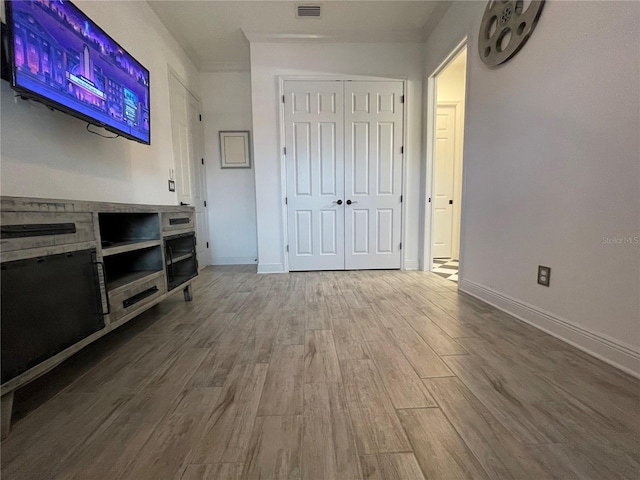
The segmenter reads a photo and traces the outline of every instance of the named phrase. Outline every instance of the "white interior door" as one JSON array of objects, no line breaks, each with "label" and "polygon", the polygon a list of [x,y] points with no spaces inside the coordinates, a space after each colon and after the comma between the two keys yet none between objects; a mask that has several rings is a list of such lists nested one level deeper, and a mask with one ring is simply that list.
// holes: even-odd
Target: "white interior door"
[{"label": "white interior door", "polygon": [[436,130],[436,146],[434,180],[432,202],[433,200],[433,258],[452,258],[452,239],[454,210],[453,205],[454,193],[456,149],[456,107],[452,105],[439,105],[437,109]]},{"label": "white interior door", "polygon": [[175,171],[176,191],[179,203],[195,206],[195,213],[197,248],[197,255],[201,266],[208,265],[208,228],[205,210],[206,192],[205,178],[203,162],[203,138],[200,117],[200,103],[173,74],[169,78],[172,134]]},{"label": "white interior door", "polygon": [[345,87],[345,164],[345,211],[345,269],[395,269],[401,267],[401,232],[403,107],[402,102],[403,82],[346,82]]},{"label": "white interior door", "polygon": [[289,248],[289,270],[344,270],[344,147],[343,86],[341,82],[329,81],[318,82],[286,81],[284,85],[285,135],[286,154],[285,152]]},{"label": "white interior door", "polygon": [[191,160],[192,154],[192,149],[186,99],[187,92],[183,85],[172,74],[170,77],[170,103],[173,152],[174,156],[176,189],[177,196],[180,203],[191,204],[192,200],[192,164]]},{"label": "white interior door", "polygon": [[191,189],[192,195],[190,204],[195,207],[195,215],[197,246],[197,254],[201,268],[209,263],[209,255],[208,248],[209,234],[206,210],[206,178],[204,162],[204,141],[202,127],[200,101],[187,90],[187,113],[189,121],[189,138],[192,145],[190,159],[191,170],[193,173],[191,177],[193,183]]}]

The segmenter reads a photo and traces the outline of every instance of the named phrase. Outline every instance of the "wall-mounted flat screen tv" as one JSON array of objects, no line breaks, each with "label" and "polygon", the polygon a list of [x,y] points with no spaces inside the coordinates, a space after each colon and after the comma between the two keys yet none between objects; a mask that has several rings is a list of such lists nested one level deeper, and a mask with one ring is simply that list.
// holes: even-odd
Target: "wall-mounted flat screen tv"
[{"label": "wall-mounted flat screen tv", "polygon": [[[149,71],[137,61],[74,5],[66,0],[22,0],[5,2],[9,39],[13,88],[23,97],[35,100],[135,141],[150,145],[150,104]],[[117,9],[117,2],[112,6]]]}]

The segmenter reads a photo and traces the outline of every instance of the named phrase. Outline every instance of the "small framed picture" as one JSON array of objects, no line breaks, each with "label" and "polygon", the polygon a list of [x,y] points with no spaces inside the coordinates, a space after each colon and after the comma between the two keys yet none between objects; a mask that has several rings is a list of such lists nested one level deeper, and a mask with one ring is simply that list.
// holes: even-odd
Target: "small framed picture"
[{"label": "small framed picture", "polygon": [[249,131],[219,131],[220,138],[221,168],[250,168],[250,158]]}]

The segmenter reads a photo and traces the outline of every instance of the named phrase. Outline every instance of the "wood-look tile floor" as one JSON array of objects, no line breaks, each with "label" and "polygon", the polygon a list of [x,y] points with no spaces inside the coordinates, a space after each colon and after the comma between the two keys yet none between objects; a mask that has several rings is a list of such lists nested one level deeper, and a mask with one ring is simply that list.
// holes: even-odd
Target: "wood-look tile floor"
[{"label": "wood-look tile floor", "polygon": [[174,296],[95,344],[16,395],[16,421],[9,437],[2,445],[2,479],[164,480],[295,479],[323,480],[544,479],[608,480],[640,478],[640,382],[577,350],[470,297],[457,293],[455,284],[433,274],[418,272],[327,272],[257,275],[254,267],[218,267],[205,269],[194,285],[194,302],[184,303],[181,295]]}]

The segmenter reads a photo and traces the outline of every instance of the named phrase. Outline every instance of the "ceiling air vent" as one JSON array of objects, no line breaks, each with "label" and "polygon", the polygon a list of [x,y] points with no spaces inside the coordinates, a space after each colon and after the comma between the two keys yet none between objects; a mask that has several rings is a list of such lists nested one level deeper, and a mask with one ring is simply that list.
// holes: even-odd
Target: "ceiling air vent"
[{"label": "ceiling air vent", "polygon": [[321,9],[320,5],[296,5],[296,17],[300,18],[307,17],[320,17],[321,13]]}]

